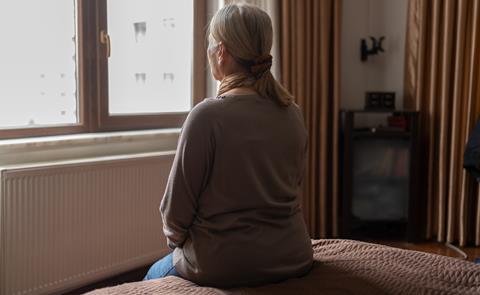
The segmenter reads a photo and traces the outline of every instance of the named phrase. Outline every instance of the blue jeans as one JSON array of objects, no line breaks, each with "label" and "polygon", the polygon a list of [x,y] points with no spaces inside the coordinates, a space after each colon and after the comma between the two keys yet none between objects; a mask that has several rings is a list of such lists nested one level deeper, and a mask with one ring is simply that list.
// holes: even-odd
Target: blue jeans
[{"label": "blue jeans", "polygon": [[180,277],[180,275],[175,269],[173,263],[173,257],[172,253],[170,253],[153,264],[149,270],[144,278],[144,280],[148,280],[166,277],[167,276],[176,276]]}]

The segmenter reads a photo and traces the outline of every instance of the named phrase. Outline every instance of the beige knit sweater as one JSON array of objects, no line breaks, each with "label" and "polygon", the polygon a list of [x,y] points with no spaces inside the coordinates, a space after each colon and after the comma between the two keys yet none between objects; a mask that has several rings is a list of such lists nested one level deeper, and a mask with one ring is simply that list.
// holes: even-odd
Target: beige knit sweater
[{"label": "beige knit sweater", "polygon": [[160,207],[166,236],[170,247],[174,249],[173,258],[175,269],[185,278],[198,284],[219,287],[253,286],[303,275],[309,271],[313,261],[311,244],[301,212],[298,196],[300,182],[303,178],[307,141],[307,135],[300,110],[294,103],[287,107],[282,107],[272,100],[255,95],[234,95],[205,100],[193,108],[184,124],[163,200]]}]

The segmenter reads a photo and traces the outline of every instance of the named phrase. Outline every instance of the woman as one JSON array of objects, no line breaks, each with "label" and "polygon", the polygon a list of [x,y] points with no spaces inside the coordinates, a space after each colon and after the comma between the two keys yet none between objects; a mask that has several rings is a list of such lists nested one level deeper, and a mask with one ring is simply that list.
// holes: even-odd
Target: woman
[{"label": "woman", "polygon": [[153,265],[145,279],[177,275],[201,285],[219,287],[256,286],[306,274],[311,267],[313,261],[311,244],[300,209],[298,193],[303,174],[307,143],[307,137],[300,109],[292,101],[292,96],[275,81],[270,71],[272,58],[269,54],[272,44],[272,27],[270,17],[257,7],[246,5],[228,5],[217,12],[210,24],[208,57],[214,79],[221,81],[217,98],[205,100],[193,108],[184,124],[177,151],[164,196],[160,208],[168,244],[174,251]]}]

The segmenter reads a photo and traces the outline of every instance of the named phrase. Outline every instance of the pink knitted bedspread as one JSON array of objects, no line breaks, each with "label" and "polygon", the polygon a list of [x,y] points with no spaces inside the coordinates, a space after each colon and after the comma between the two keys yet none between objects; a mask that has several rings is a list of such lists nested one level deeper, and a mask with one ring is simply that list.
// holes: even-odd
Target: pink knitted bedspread
[{"label": "pink knitted bedspread", "polygon": [[315,263],[310,273],[305,277],[291,279],[283,282],[255,288],[241,288],[224,290],[199,286],[186,280],[172,276],[157,280],[129,283],[113,287],[96,290],[88,294],[187,294],[210,295],[231,294],[242,295],[253,294],[257,295],[266,294],[375,294],[480,294],[480,266],[470,262],[454,258],[408,250],[404,250],[381,245],[349,240],[328,239],[324,240],[312,240]]}]

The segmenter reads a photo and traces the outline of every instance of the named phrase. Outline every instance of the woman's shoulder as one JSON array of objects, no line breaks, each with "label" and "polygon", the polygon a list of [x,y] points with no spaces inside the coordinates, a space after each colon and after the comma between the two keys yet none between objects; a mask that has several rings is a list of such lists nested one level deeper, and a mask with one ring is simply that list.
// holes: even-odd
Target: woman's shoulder
[{"label": "woman's shoulder", "polygon": [[218,113],[221,106],[221,101],[215,98],[205,98],[199,103],[194,106],[189,113],[187,118],[187,122],[194,122],[197,124],[205,124],[211,121]]},{"label": "woman's shoulder", "polygon": [[299,114],[302,114],[302,112],[301,108],[296,102],[292,101],[289,105],[289,107]]},{"label": "woman's shoulder", "polygon": [[196,109],[207,110],[213,110],[217,109],[221,107],[221,105],[225,103],[225,100],[220,97],[207,97],[197,104],[195,106],[192,110],[198,108]]},{"label": "woman's shoulder", "polygon": [[206,98],[194,106],[191,110],[189,115],[205,117],[212,115],[220,109],[222,104],[221,100],[220,100],[216,98]]},{"label": "woman's shoulder", "polygon": [[303,113],[302,109],[296,102],[292,102],[289,106],[289,107],[295,114],[295,115],[303,121]]},{"label": "woman's shoulder", "polygon": [[189,115],[190,117],[201,118],[223,117],[227,113],[238,113],[244,110],[252,111],[252,105],[257,106],[259,101],[263,101],[274,107],[280,111],[286,111],[292,113],[296,117],[303,118],[301,109],[294,101],[287,107],[278,105],[273,99],[266,99],[256,95],[238,95],[234,96],[206,98],[192,108]]}]

